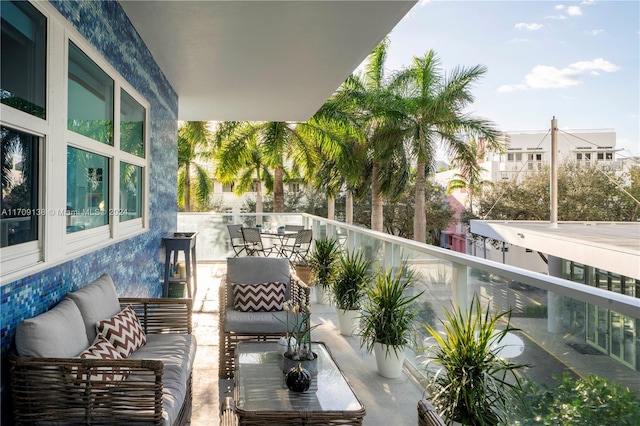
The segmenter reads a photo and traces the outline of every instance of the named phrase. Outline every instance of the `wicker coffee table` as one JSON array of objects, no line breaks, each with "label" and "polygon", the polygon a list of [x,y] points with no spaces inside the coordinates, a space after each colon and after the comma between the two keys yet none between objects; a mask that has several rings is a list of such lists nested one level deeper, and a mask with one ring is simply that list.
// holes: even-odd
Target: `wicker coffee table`
[{"label": "wicker coffee table", "polygon": [[236,413],[238,417],[239,425],[291,424],[306,425],[362,425],[365,409],[357,397],[325,345],[321,343],[315,343],[313,349],[318,355],[318,375],[313,377],[310,389],[304,393],[297,393],[287,389],[281,366],[281,355],[278,351],[278,344],[271,342],[240,342],[236,349],[236,364],[234,396]]}]

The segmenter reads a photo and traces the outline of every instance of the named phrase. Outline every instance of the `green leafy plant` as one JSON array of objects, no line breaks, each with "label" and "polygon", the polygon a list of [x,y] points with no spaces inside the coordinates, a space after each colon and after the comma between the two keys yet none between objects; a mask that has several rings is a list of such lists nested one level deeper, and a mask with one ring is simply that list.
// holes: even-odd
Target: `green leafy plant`
[{"label": "green leafy plant", "polygon": [[388,346],[388,351],[391,347],[396,352],[410,343],[415,331],[414,320],[417,314],[417,310],[413,303],[422,293],[415,295],[407,295],[409,289],[413,284],[414,275],[412,271],[407,272],[404,264],[395,274],[390,270],[378,270],[375,275],[373,285],[366,288],[363,303],[361,317],[361,345],[366,347],[368,351],[372,351],[375,343],[380,343]]},{"label": "green leafy plant", "polygon": [[509,424],[516,426],[555,425],[559,426],[569,425],[634,426],[640,424],[640,400],[631,389],[616,384],[592,374],[587,377],[575,380],[569,373],[565,372],[560,382],[551,390],[546,384],[538,385],[530,380],[524,380],[522,388],[522,398],[512,405],[509,415]]},{"label": "green leafy plant", "polygon": [[[444,331],[440,332],[430,325],[424,325],[436,344],[426,349],[430,359],[427,362],[427,388],[430,393],[430,399],[439,412],[450,423],[456,421],[466,425],[495,425],[505,421],[505,412],[507,408],[518,395],[521,385],[519,377],[514,373],[525,365],[512,363],[499,356],[500,343],[507,334],[519,330],[510,325],[510,311],[490,314],[488,307],[484,313],[478,296],[474,295],[468,310],[464,311],[452,305],[451,311],[445,311],[446,321],[441,320]],[[506,319],[505,327],[498,330],[498,324]]]},{"label": "green leafy plant", "polygon": [[365,289],[371,279],[370,266],[371,268],[371,260],[365,259],[361,251],[352,253],[348,252],[341,254],[336,275],[331,287],[335,304],[337,308],[344,310],[356,310],[360,309],[361,302],[364,296]]},{"label": "green leafy plant", "polygon": [[308,258],[308,263],[311,268],[313,275],[313,284],[320,286],[324,289],[329,289],[335,276],[338,261],[340,255],[339,242],[335,239],[330,238],[326,239],[316,239],[314,247]]}]

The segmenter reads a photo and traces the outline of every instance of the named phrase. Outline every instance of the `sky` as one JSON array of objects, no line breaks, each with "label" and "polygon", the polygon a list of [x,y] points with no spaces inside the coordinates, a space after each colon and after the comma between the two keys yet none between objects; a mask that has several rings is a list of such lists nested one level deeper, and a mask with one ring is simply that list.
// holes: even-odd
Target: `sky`
[{"label": "sky", "polygon": [[612,129],[616,132],[618,156],[640,156],[640,1],[581,1],[571,2],[549,1],[423,1],[418,3],[391,32],[386,67],[388,73],[407,67],[415,56],[422,57],[431,49],[435,51],[445,72],[459,66],[485,65],[488,71],[473,89],[475,100],[468,112],[493,121],[500,131],[537,130],[548,131],[553,116],[557,117],[559,129]]}]

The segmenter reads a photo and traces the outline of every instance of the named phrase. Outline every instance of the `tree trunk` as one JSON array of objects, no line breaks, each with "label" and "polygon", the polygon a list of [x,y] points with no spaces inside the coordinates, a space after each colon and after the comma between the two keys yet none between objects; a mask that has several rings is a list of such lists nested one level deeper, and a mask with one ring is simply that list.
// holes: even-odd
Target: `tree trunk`
[{"label": "tree trunk", "polygon": [[328,209],[327,218],[331,220],[335,220],[335,198],[331,196],[327,196]]},{"label": "tree trunk", "polygon": [[346,195],[345,218],[345,222],[348,224],[353,224],[353,194],[351,190],[347,190]]},{"label": "tree trunk", "polygon": [[283,170],[282,166],[277,166],[274,171],[273,205],[273,213],[280,213],[284,212],[284,193],[283,174]]},{"label": "tree trunk", "polygon": [[190,163],[187,162],[185,165],[184,194],[184,206],[185,212],[191,212],[190,191],[191,187],[190,176]]},{"label": "tree trunk", "polygon": [[[262,182],[257,180],[256,185],[257,185],[256,192],[256,213],[263,213],[263,203]],[[263,217],[261,216],[256,216],[256,224],[262,224],[262,221]]]},{"label": "tree trunk", "polygon": [[383,232],[383,200],[380,192],[380,183],[378,179],[379,165],[377,162],[374,162],[372,168],[372,202],[371,225],[371,229],[377,231]]},{"label": "tree trunk", "polygon": [[425,243],[426,241],[426,223],[425,200],[425,185],[426,177],[425,175],[426,163],[419,161],[417,165],[417,172],[415,186],[415,201],[414,224],[414,241]]}]

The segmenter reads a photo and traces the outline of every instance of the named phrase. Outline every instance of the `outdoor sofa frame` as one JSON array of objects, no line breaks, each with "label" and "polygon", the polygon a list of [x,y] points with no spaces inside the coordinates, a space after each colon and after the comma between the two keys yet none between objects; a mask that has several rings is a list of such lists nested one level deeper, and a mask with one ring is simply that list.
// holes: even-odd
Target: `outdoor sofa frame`
[{"label": "outdoor sofa frame", "polygon": [[[21,357],[13,347],[9,356],[9,363],[15,425],[36,424],[96,425],[163,425],[163,382],[164,362],[154,360],[128,359],[115,360],[99,359]],[[118,298],[122,308],[132,305],[146,334],[161,333],[192,334],[192,300],[172,298]],[[126,374],[135,380],[122,380],[115,386],[110,386],[90,380],[69,380],[71,370],[99,368],[100,374]],[[191,417],[192,401],[192,378],[190,374],[183,404],[173,426],[187,425]]]}]

